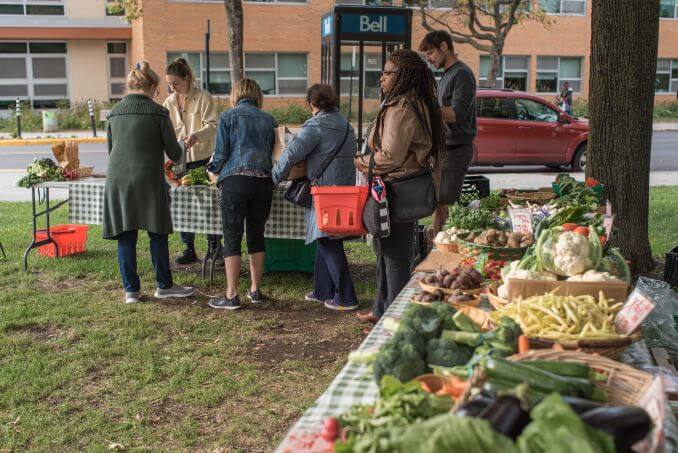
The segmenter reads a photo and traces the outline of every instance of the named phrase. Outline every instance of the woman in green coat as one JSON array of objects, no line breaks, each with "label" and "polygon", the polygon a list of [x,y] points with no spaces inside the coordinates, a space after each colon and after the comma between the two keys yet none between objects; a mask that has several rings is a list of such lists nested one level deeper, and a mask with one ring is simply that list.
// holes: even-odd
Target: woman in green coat
[{"label": "woman in green coat", "polygon": [[180,287],[173,284],[169,261],[168,234],[173,233],[169,207],[169,194],[163,171],[164,154],[174,161],[181,159],[184,151],[178,143],[167,109],[152,101],[158,94],[159,78],[146,61],[137,64],[127,77],[128,93],[112,110],[108,118],[108,143],[109,157],[104,199],[103,238],[118,240],[118,261],[124,287],[126,303],[137,303],[140,298],[140,282],[137,272],[136,247],[138,230],[146,230],[150,238],[150,251],[156,279],[155,298],[186,297],[193,295],[193,288]]}]

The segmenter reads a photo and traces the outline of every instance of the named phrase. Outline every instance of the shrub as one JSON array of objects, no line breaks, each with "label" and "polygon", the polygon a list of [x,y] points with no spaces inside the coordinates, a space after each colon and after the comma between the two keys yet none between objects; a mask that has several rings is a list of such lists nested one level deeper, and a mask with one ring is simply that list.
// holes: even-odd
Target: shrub
[{"label": "shrub", "polygon": [[302,124],[312,116],[311,111],[297,104],[289,104],[288,106],[280,108],[273,108],[268,111],[279,124]]},{"label": "shrub", "polygon": [[654,110],[653,118],[658,119],[678,119],[678,101],[667,102],[659,103],[655,105]]},{"label": "shrub", "polygon": [[588,102],[585,100],[575,100],[573,103],[572,108],[572,112],[574,116],[579,117],[584,117],[584,118],[588,117]]}]

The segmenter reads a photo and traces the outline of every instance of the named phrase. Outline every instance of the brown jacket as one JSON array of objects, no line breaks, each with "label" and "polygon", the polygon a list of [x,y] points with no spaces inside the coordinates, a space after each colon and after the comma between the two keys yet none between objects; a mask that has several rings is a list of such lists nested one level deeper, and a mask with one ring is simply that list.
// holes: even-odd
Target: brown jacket
[{"label": "brown jacket", "polygon": [[[374,134],[376,129],[375,127],[368,138],[368,147],[375,152],[375,175],[381,175],[385,180],[401,178],[412,174],[428,166],[428,159],[432,144],[430,136],[430,122],[427,110],[423,107],[424,117],[428,130],[424,129],[412,107],[408,106],[405,97],[394,99],[384,106],[385,110],[381,130],[381,145],[376,147]],[[355,158],[356,169],[367,175],[370,159],[370,155]]]},{"label": "brown jacket", "polygon": [[199,141],[187,151],[187,162],[191,162],[209,159],[214,151],[217,128],[219,117],[214,99],[208,92],[193,86],[188,93],[183,113],[180,109],[175,92],[164,101],[163,106],[168,109],[175,131],[178,140],[182,140],[195,133]]}]

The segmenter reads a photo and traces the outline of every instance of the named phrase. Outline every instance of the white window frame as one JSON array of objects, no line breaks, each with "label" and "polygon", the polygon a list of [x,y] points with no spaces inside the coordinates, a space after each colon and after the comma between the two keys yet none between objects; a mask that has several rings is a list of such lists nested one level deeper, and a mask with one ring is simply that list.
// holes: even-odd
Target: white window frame
[{"label": "white window frame", "polygon": [[678,78],[672,78],[672,72],[674,68],[678,70],[678,58],[658,58],[658,60],[668,60],[669,64],[668,70],[661,70],[657,69],[655,74],[668,74],[669,78],[669,86],[667,91],[655,91],[655,95],[674,95],[678,89]]},{"label": "white window frame", "polygon": [[[113,77],[111,74],[111,58],[124,58],[125,62],[124,64],[125,68],[129,68],[129,43],[125,41],[106,41],[107,53],[107,60],[108,82],[108,94],[109,99],[120,99],[124,96],[124,92],[122,95],[114,95],[112,91],[112,85],[121,83],[126,86],[126,77]],[[125,44],[126,48],[125,54],[109,53],[108,50],[108,44]]]},{"label": "white window frame", "polygon": [[[573,91],[573,94],[581,94],[581,90],[583,84],[584,58],[579,56],[565,56],[543,55],[539,55],[537,58],[537,68],[535,76],[535,82],[537,82],[539,78],[539,73],[556,73],[556,83],[557,85],[556,92],[543,92],[537,91],[537,94],[544,95],[560,94],[560,86],[561,82],[566,82],[579,81],[579,91]],[[580,78],[560,78],[560,62],[561,58],[576,58],[580,59]],[[554,70],[539,70],[539,57],[550,58],[557,58],[557,68]]]},{"label": "white window frame", "polygon": [[[65,16],[65,9],[64,0],[0,0],[0,5],[21,5],[23,8],[23,14],[0,14],[0,17],[10,17],[25,16],[42,17]],[[61,6],[63,10],[61,15],[53,14],[55,15],[42,15],[30,14],[30,16],[27,12],[27,6],[33,6],[36,5]]]},{"label": "white window frame", "polygon": [[[32,108],[34,101],[63,100],[70,101],[69,67],[68,52],[64,53],[30,53],[30,43],[51,43],[68,44],[64,41],[35,41],[37,40],[25,41],[14,40],[9,42],[20,42],[26,44],[26,53],[12,53],[6,54],[0,53],[0,57],[7,58],[24,58],[26,66],[26,77],[14,79],[0,79],[0,85],[27,85],[27,96],[0,96],[0,101],[15,101],[17,98],[23,101],[29,101]],[[34,79],[33,74],[32,58],[63,58],[65,66],[65,78],[46,78]],[[66,85],[66,92],[63,96],[53,95],[45,95],[35,96],[35,85]]]},{"label": "white window frame", "polygon": [[[270,1],[255,1],[245,0],[245,4],[265,4],[286,5],[299,6],[303,5],[305,6],[309,5],[309,0],[294,2],[276,0]],[[223,0],[165,0],[169,3],[223,3]]]},{"label": "white window frame", "polygon": [[[305,96],[309,85],[308,80],[309,80],[308,69],[309,53],[304,51],[296,52],[261,52],[253,51],[251,52],[245,52],[245,55],[250,54],[261,54],[274,55],[275,67],[248,68],[245,62],[245,57],[243,60],[245,74],[247,71],[254,72],[260,71],[263,72],[275,72],[275,94],[264,94],[264,97],[270,98],[279,97],[285,97],[292,98]],[[306,77],[279,77],[278,72],[278,55],[283,54],[304,55],[306,58]],[[279,80],[306,80],[306,88],[303,93],[293,94],[280,94],[279,87]],[[199,87],[203,87],[203,80],[202,76],[204,71],[206,71],[206,56],[204,52],[190,51],[167,51],[167,53],[179,54],[185,57],[186,54],[193,54],[198,53],[200,57],[200,67],[199,74],[194,74]],[[210,71],[231,71],[230,65],[228,68],[215,67],[210,64]],[[213,96],[218,99],[231,97],[230,94],[214,94]]]},{"label": "white window frame", "polygon": [[[525,74],[526,78],[525,77],[526,83],[525,91],[529,91],[530,83],[530,55],[502,55],[500,58],[500,64],[501,76],[496,77],[496,81],[501,81],[501,88],[489,87],[484,87],[482,88],[497,89],[505,89],[505,80],[507,71],[505,65],[505,57],[518,57],[527,58],[527,67],[525,70],[521,70],[509,69],[508,72],[511,73],[518,73]],[[481,85],[483,81],[487,81],[487,76],[479,73],[478,76],[479,81],[479,85]],[[490,55],[479,55],[479,63],[482,57],[490,58]]]},{"label": "white window frame", "polygon": [[[557,0],[559,3],[559,12],[548,12],[542,9],[539,4],[539,0],[536,1],[540,9],[549,15],[566,16],[578,16],[576,17],[586,16],[587,12],[587,0]],[[563,7],[563,1],[574,1],[572,2],[578,1],[584,4],[584,13],[562,13]]]}]

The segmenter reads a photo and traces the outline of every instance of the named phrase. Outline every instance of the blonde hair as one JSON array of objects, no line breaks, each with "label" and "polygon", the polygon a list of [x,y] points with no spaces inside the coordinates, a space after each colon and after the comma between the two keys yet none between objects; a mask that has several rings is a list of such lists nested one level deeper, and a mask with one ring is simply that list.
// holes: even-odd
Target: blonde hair
[{"label": "blonde hair", "polygon": [[140,90],[148,92],[159,86],[160,80],[157,74],[150,67],[149,63],[147,61],[143,61],[136,64],[134,68],[129,72],[127,79],[127,87],[131,90]]},{"label": "blonde hair", "polygon": [[231,91],[231,95],[230,100],[233,107],[235,107],[239,101],[246,98],[252,100],[261,109],[263,102],[263,94],[257,82],[254,79],[242,78]]}]

